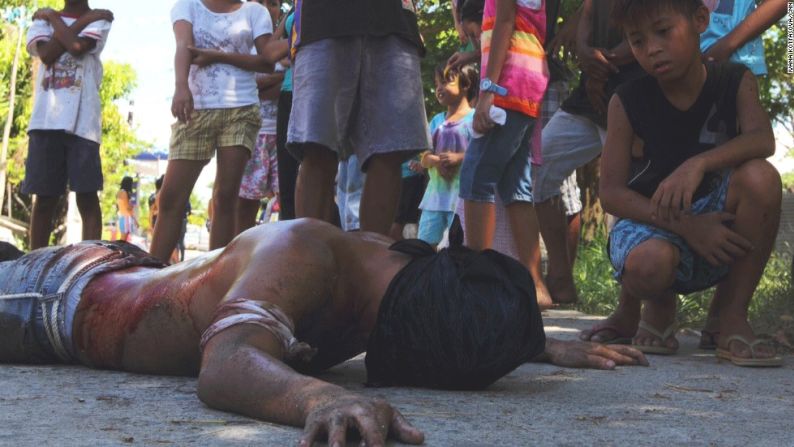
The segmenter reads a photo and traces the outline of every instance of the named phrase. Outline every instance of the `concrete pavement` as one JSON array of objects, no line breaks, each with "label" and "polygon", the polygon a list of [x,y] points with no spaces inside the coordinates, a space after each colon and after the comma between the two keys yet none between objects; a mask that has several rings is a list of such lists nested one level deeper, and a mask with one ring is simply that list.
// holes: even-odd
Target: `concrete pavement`
[{"label": "concrete pavement", "polygon": [[[633,367],[609,371],[571,370],[543,364],[526,364],[483,392],[455,392],[409,389],[364,389],[365,372],[362,358],[354,359],[327,372],[321,378],[366,394],[385,397],[426,434],[426,446],[460,446],[613,445],[776,446],[794,445],[794,358],[788,357],[782,369],[748,369],[717,362],[710,352],[696,350],[697,337],[679,333],[682,348],[678,356],[668,357],[653,356],[649,368]],[[0,445],[137,445],[282,446],[295,445],[301,431],[208,409],[195,397],[196,381],[192,378],[146,376],[67,366],[39,367],[1,365],[0,370]],[[570,338],[598,318],[572,312],[551,311],[546,318],[548,335]]]}]

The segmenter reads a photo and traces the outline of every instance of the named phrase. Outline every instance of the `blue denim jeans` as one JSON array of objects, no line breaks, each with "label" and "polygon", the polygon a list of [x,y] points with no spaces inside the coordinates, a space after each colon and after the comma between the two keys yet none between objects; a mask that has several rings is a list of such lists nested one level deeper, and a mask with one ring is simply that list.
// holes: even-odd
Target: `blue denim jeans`
[{"label": "blue denim jeans", "polygon": [[508,205],[514,202],[533,202],[531,173],[530,140],[535,122],[534,118],[518,112],[508,110],[505,125],[495,127],[481,138],[473,139],[468,148],[461,168],[460,181],[460,197],[465,200],[480,202],[495,202],[495,194],[498,193],[504,204]]}]

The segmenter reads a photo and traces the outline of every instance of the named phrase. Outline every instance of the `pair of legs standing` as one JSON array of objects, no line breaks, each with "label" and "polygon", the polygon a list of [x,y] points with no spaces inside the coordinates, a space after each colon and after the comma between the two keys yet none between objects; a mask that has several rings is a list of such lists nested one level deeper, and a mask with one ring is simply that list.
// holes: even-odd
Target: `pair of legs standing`
[{"label": "pair of legs standing", "polygon": [[197,110],[189,123],[175,123],[172,129],[171,145],[168,165],[159,198],[158,216],[150,247],[150,253],[164,262],[168,262],[180,236],[184,211],[191,192],[202,170],[217,150],[217,168],[212,197],[212,219],[210,229],[210,249],[220,248],[228,244],[236,235],[236,218],[239,190],[245,167],[251,155],[261,123],[258,104],[236,108]]},{"label": "pair of legs standing", "polygon": [[540,269],[540,253],[537,218],[533,207],[529,145],[535,120],[527,115],[508,110],[505,124],[491,130],[487,135],[473,140],[467,150],[461,170],[461,189],[460,196],[464,201],[465,234],[469,247],[477,251],[492,248],[496,224],[495,194],[499,193],[506,210],[511,231],[516,242],[519,261],[528,268],[535,284],[538,304],[543,308],[551,307],[552,303]]},{"label": "pair of legs standing", "polygon": [[323,39],[300,47],[293,68],[293,106],[288,133],[289,149],[301,162],[296,189],[296,216],[319,218],[330,222],[334,221],[334,185],[339,159],[346,160],[354,153],[367,174],[362,195],[360,210],[361,230],[388,234],[395,217],[401,190],[401,164],[413,154],[429,147],[421,77],[419,50],[415,45],[400,37],[390,35],[385,37],[365,36]]},{"label": "pair of legs standing", "polygon": [[35,195],[31,212],[30,233],[30,246],[32,250],[48,246],[53,228],[56,208],[68,185],[70,189],[76,193],[76,201],[82,221],[82,240],[95,240],[101,238],[102,223],[98,192],[103,188],[103,181],[99,143],[63,131],[53,130],[30,130],[29,135],[29,146],[25,169],[25,178],[22,189],[23,193]]}]

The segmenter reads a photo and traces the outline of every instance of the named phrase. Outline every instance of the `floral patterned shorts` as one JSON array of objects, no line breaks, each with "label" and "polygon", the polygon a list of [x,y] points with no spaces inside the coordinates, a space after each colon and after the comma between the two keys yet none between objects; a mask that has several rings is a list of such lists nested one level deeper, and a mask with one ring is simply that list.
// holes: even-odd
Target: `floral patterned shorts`
[{"label": "floral patterned shorts", "polygon": [[278,180],[276,140],[276,134],[270,134],[260,133],[257,138],[255,147],[252,153],[252,155],[245,168],[240,188],[239,197],[252,200],[258,200],[278,194]]}]

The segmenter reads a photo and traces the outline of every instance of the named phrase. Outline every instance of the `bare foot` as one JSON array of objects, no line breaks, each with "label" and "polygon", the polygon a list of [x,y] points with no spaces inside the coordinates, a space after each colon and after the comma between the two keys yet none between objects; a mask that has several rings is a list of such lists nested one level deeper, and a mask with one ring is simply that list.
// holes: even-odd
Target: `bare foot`
[{"label": "bare foot", "polygon": [[568,277],[557,277],[547,276],[546,281],[551,298],[554,303],[561,304],[573,304],[578,302],[578,298],[576,288],[572,276]]},{"label": "bare foot", "polygon": [[675,336],[674,326],[676,313],[676,297],[674,293],[670,292],[664,296],[653,300],[644,301],[641,321],[645,324],[640,324],[632,342],[634,347],[646,353],[671,354],[678,350],[679,344]]},{"label": "bare foot", "polygon": [[636,332],[639,319],[639,315],[638,311],[623,306],[619,306],[614,313],[605,320],[598,323],[588,330],[583,330],[578,337],[583,341],[589,341],[598,343],[613,344],[630,344],[632,337]]},{"label": "bare foot", "polygon": [[535,282],[536,292],[536,296],[538,305],[541,311],[547,310],[551,308],[555,307],[545,283],[541,282]]}]

